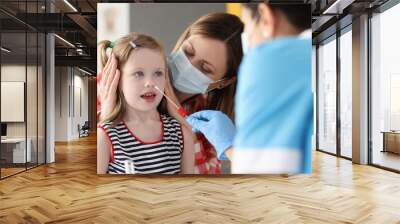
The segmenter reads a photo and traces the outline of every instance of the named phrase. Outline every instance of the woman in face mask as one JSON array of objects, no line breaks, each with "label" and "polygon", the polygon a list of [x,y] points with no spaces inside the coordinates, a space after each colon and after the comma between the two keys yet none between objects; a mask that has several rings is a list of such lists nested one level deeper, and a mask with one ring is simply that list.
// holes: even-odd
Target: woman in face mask
[{"label": "woman in face mask", "polygon": [[[188,27],[180,36],[173,51],[170,55],[168,61],[172,87],[166,87],[166,94],[170,96],[174,102],[183,107],[189,115],[195,112],[202,110],[209,109],[221,111],[233,119],[234,98],[236,89],[236,79],[239,67],[243,54],[241,42],[241,33],[243,32],[244,26],[239,17],[225,13],[210,13],[200,18]],[[204,174],[216,174],[221,173],[221,162],[217,158],[215,149],[201,133],[196,133],[197,142],[196,149],[195,173]],[[99,85],[108,90],[101,93],[99,101],[102,101],[101,112],[98,103],[99,119],[112,111],[115,103],[115,91],[111,88],[107,88],[108,84],[114,78],[109,78],[109,80],[102,80]],[[117,65],[110,64],[107,72],[115,75],[107,76],[119,79]],[[175,108],[171,103],[167,105],[169,113],[175,117],[179,116]],[[179,122],[186,122],[183,118]]]}]

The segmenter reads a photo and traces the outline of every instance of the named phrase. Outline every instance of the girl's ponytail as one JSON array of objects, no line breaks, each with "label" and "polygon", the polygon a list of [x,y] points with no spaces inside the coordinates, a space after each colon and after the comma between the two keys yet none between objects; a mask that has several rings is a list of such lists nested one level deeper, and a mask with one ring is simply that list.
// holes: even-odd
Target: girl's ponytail
[{"label": "girl's ponytail", "polygon": [[98,46],[99,50],[100,58],[99,56],[101,70],[103,69],[107,62],[108,61],[108,57],[106,52],[112,42],[108,40],[104,40],[100,42],[99,42]]}]

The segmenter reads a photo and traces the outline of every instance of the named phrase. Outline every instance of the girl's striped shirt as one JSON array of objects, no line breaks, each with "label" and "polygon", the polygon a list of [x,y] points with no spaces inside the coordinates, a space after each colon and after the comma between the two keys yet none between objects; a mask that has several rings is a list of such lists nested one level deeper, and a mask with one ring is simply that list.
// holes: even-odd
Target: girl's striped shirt
[{"label": "girl's striped shirt", "polygon": [[116,123],[105,123],[100,126],[105,132],[112,146],[111,157],[108,168],[108,173],[113,174],[126,174],[125,161],[129,161],[133,162],[135,174],[176,174],[180,173],[181,167],[181,156],[184,146],[182,129],[180,123],[175,119],[167,115],[160,115],[162,134],[162,139],[155,142],[144,142],[134,135],[128,127],[125,122],[121,121]]}]

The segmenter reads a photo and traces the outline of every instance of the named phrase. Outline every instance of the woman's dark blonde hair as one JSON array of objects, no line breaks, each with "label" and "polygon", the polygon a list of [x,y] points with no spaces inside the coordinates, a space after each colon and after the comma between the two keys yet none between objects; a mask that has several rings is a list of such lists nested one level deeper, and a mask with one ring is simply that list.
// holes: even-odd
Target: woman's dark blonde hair
[{"label": "woman's dark blonde hair", "polygon": [[[154,38],[145,34],[134,33],[130,33],[114,42],[107,40],[102,41],[98,43],[100,58],[101,66],[103,69],[108,60],[108,56],[106,52],[108,48],[112,48],[112,52],[113,52],[118,62],[118,69],[121,71],[121,69],[125,64],[127,62],[130,55],[134,50],[138,50],[142,48],[152,49],[158,51],[162,54],[164,59],[165,67],[167,70],[167,64],[163,46]],[[122,91],[118,86],[117,102],[114,109],[111,114],[105,117],[101,122],[113,122],[120,118],[126,107],[125,99]],[[166,104],[164,98],[158,108],[160,112],[166,113]],[[135,44],[138,47],[134,48],[131,43]],[[164,74],[168,74],[166,70]],[[123,75],[121,72],[121,76]]]},{"label": "woman's dark blonde hair", "polygon": [[[178,40],[173,51],[174,52],[180,49],[184,41],[193,35],[201,35],[210,38],[222,41],[226,44],[227,50],[227,70],[223,78],[229,79],[237,76],[240,63],[243,56],[241,38],[241,33],[243,32],[244,26],[239,17],[226,13],[211,13],[201,17],[187,28],[182,34]],[[218,110],[223,112],[233,119],[234,117],[234,98],[236,90],[236,82],[222,89],[216,89],[208,93],[206,109]]]}]

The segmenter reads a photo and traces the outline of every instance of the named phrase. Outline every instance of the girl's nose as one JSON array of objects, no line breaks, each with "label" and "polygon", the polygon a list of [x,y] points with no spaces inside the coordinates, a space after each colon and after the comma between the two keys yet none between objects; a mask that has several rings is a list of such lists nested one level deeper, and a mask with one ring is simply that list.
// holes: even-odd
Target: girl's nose
[{"label": "girl's nose", "polygon": [[154,88],[155,86],[154,82],[152,80],[148,80],[147,82],[146,80],[145,87],[148,88]]},{"label": "girl's nose", "polygon": [[156,81],[154,77],[146,77],[145,82],[145,87],[148,88],[154,88],[156,84]]}]

